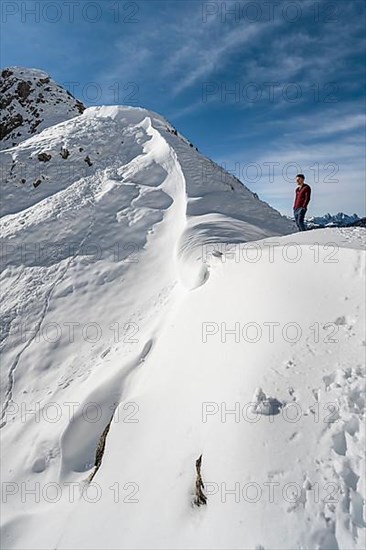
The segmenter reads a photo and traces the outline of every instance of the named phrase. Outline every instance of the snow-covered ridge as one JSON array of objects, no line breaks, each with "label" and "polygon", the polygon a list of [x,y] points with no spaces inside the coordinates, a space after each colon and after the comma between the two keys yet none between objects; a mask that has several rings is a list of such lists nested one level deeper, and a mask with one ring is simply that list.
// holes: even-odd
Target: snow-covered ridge
[{"label": "snow-covered ridge", "polygon": [[48,127],[81,114],[85,108],[83,104],[57,83],[43,70],[18,67],[9,67],[1,71],[0,80],[1,108],[2,112],[0,124],[0,148],[4,149],[15,145]]},{"label": "snow-covered ridge", "polygon": [[[59,123],[2,152],[2,303],[1,436],[3,497],[2,532],[4,548],[13,549],[282,548],[357,550],[364,548],[364,458],[365,396],[362,363],[364,349],[365,229],[329,229],[294,234],[294,224],[255,196],[249,189],[200,153],[161,116],[145,109],[115,106],[87,108],[81,115]],[[206,506],[195,507],[196,460],[201,456]],[[258,500],[244,490],[249,483],[263,491]],[[29,491],[39,488],[39,503]],[[294,486],[299,488],[298,498],[293,498]]]},{"label": "snow-covered ridge", "polygon": [[[205,241],[207,245],[217,242],[241,242],[276,234],[286,234],[293,230],[294,224],[261,200],[240,182],[217,165],[202,155],[161,116],[141,108],[118,106],[90,107],[80,116],[53,126],[3,153],[4,174],[3,187],[2,215],[22,213],[22,217],[31,215],[32,209],[38,214],[40,208],[65,197],[73,196],[71,188],[80,189],[89,181],[89,194],[97,181],[99,188],[119,187],[124,194],[128,188],[144,186],[143,196],[150,197],[148,203],[157,211],[166,206],[163,198],[160,206],[158,190],[146,192],[146,188],[159,187],[168,175],[164,165],[167,157],[173,161],[176,172],[171,200],[184,203],[183,211],[185,227],[177,245],[185,258],[192,257],[195,263],[202,255],[202,246]],[[145,206],[142,197],[135,205]]]}]

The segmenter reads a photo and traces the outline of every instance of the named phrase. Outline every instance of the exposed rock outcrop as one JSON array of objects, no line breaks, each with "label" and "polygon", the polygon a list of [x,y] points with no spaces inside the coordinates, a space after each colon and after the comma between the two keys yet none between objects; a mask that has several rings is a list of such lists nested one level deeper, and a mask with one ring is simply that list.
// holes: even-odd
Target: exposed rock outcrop
[{"label": "exposed rock outcrop", "polygon": [[11,67],[2,70],[0,78],[0,105],[2,112],[0,124],[0,149],[12,147],[24,140],[41,131],[45,128],[74,117],[83,113],[85,107],[80,101],[76,99],[66,90],[55,82],[43,71],[36,69],[30,69],[18,67]]}]

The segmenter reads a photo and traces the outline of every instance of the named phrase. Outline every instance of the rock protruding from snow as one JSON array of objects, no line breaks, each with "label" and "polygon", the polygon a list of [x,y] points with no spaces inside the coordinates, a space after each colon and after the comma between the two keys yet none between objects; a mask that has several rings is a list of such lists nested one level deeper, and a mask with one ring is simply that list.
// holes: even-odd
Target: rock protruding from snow
[{"label": "rock protruding from snow", "polygon": [[268,396],[259,386],[255,391],[253,396],[252,405],[252,411],[267,416],[279,414],[284,405],[284,404],[275,398]]},{"label": "rock protruding from snow", "polygon": [[70,93],[51,79],[48,74],[41,70],[16,67],[12,67],[2,70],[0,80],[1,107],[2,111],[0,126],[0,149],[12,147],[46,128],[79,115],[85,110],[85,106]]}]

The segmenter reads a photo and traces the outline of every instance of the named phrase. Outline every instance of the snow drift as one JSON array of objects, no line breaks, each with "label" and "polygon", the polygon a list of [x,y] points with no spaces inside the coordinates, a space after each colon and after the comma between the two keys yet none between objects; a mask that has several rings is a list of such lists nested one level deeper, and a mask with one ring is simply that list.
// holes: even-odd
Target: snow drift
[{"label": "snow drift", "polygon": [[[284,548],[364,548],[364,371],[364,228],[327,229],[294,235],[294,224],[255,196],[249,189],[201,154],[162,117],[145,109],[114,106],[87,108],[83,114],[57,124],[3,152],[2,207],[2,414],[1,418],[3,502],[2,527],[3,548]],[[206,505],[196,506],[196,461],[200,455]]]}]

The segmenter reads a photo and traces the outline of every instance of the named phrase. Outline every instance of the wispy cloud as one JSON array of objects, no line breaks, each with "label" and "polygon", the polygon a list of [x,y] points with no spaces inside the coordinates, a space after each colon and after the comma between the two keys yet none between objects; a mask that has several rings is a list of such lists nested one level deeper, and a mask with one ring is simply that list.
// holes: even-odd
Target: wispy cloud
[{"label": "wispy cloud", "polygon": [[[216,37],[213,28],[207,33],[190,43],[189,47],[183,46],[175,55],[173,59],[179,58],[183,64],[185,69],[185,74],[178,81],[173,90],[176,95],[180,93],[200,80],[206,79],[217,69],[218,65],[223,66],[226,62],[228,57],[247,44],[259,39],[262,34],[264,36],[269,24],[257,23],[259,24],[253,24],[246,28],[242,26],[237,26]],[[170,60],[171,73],[176,72],[177,68]]]}]

